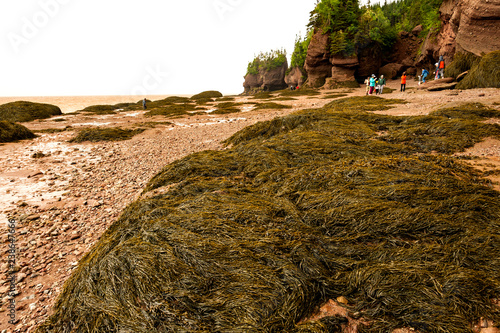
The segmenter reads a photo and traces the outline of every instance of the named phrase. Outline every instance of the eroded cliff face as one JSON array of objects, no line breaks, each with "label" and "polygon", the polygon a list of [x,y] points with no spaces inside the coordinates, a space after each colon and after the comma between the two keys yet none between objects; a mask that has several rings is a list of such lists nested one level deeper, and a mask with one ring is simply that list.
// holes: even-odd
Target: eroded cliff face
[{"label": "eroded cliff face", "polygon": [[444,0],[440,10],[442,25],[441,29],[437,36],[432,36],[430,33],[422,46],[422,51],[416,65],[422,65],[443,56],[447,64],[451,62],[456,52],[468,52],[480,56],[500,49],[500,0]]},{"label": "eroded cliff face", "polygon": [[285,78],[288,67],[287,60],[281,66],[270,70],[260,69],[258,74],[249,74],[245,76],[245,80],[243,85],[245,93],[255,92],[260,91],[272,91],[284,89],[288,86],[285,82]]},{"label": "eroded cliff face", "polygon": [[305,62],[304,68],[307,73],[307,78],[306,85],[316,88],[323,86],[327,78],[332,76],[332,65],[330,61],[329,43],[330,43],[328,35],[323,33],[324,32],[319,28],[313,36],[309,45]]}]

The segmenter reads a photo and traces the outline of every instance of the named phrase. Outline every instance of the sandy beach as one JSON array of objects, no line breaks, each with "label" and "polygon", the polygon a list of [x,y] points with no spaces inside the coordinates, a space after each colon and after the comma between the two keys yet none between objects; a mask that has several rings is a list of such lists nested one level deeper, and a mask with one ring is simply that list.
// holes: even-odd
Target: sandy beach
[{"label": "sandy beach", "polygon": [[[90,97],[33,97],[26,100],[58,105],[66,115],[50,119],[22,124],[34,131],[72,126],[73,130],[56,133],[43,133],[33,140],[0,145],[0,250],[3,255],[0,264],[0,332],[31,332],[51,314],[51,309],[64,284],[82,257],[95,243],[126,206],[138,198],[147,182],[167,164],[195,152],[210,149],[224,149],[222,142],[236,132],[250,125],[307,108],[319,108],[332,101],[323,97],[333,93],[345,93],[349,96],[361,96],[365,94],[364,86],[354,90],[342,89],[323,91],[317,96],[302,96],[294,100],[278,102],[293,107],[285,110],[255,110],[246,107],[243,112],[224,115],[207,114],[170,119],[159,116],[145,118],[143,110],[107,115],[69,114],[88,105],[134,102],[141,98],[124,96]],[[439,108],[477,101],[500,110],[500,97],[497,89],[476,89],[464,91],[449,91],[431,92],[419,90],[417,83],[412,81],[405,93],[395,91],[382,97],[404,99],[408,104],[399,104],[390,110],[376,112],[399,116],[424,115]],[[146,122],[159,122],[156,126],[127,141],[92,143],[68,143],[78,129],[86,127],[119,127],[134,128]],[[16,221],[16,243],[18,254],[16,325],[8,324],[7,310],[9,285],[7,279],[8,266],[4,255],[8,250],[8,238],[6,224],[8,217]],[[483,170],[500,169],[500,140],[488,139],[461,154],[478,157],[470,162]],[[497,174],[490,177],[496,190],[500,191],[500,178]],[[246,96],[235,96],[235,102],[244,102],[250,99]],[[388,87],[399,89],[399,81],[390,81]],[[21,98],[0,98],[1,104]],[[47,157],[33,158],[34,153],[42,153]],[[148,96],[153,101],[167,96]],[[500,119],[494,119],[490,122],[500,123]]]}]

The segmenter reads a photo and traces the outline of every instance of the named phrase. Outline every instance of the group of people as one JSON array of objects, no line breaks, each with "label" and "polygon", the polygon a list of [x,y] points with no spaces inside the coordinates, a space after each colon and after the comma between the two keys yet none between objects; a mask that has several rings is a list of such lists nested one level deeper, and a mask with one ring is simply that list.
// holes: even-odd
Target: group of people
[{"label": "group of people", "polygon": [[374,91],[377,95],[379,95],[383,93],[383,89],[386,84],[386,80],[382,74],[380,77],[381,78],[377,78],[375,74],[372,74],[370,78],[369,76],[365,81],[366,87],[366,95],[372,95]]},{"label": "group of people", "polygon": [[[444,74],[445,64],[443,56],[440,56],[438,61],[435,65],[435,69],[434,73],[435,75],[435,79],[439,79],[444,78]],[[429,71],[425,68],[423,68],[422,71],[421,77],[422,83],[426,84],[426,80],[429,74]]]},{"label": "group of people", "polygon": [[[382,94],[386,81],[382,74],[378,80],[376,76],[377,75],[373,74],[365,80],[366,88],[366,95],[372,95],[375,90],[377,95]],[[435,79],[444,78],[444,73],[445,63],[443,57],[444,56],[440,56],[439,61],[435,64],[436,68],[435,75]],[[401,86],[400,91],[403,92],[406,90],[407,76],[406,72],[403,72],[401,79]],[[423,67],[421,78],[424,84],[425,83],[430,71]]]}]

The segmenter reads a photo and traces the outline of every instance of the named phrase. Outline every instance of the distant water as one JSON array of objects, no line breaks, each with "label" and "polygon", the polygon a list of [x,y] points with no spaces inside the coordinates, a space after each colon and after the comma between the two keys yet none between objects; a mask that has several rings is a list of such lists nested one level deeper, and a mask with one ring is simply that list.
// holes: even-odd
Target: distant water
[{"label": "distant water", "polygon": [[[112,105],[120,103],[128,103],[141,101],[143,97],[139,96],[34,96],[30,97],[0,97],[0,105],[3,104],[16,101],[25,101],[43,103],[52,104],[57,106],[61,109],[63,113],[71,113],[92,105],[110,104]],[[153,95],[145,97],[151,100],[158,100],[174,95]],[[192,95],[177,95],[176,96],[189,97]]]}]

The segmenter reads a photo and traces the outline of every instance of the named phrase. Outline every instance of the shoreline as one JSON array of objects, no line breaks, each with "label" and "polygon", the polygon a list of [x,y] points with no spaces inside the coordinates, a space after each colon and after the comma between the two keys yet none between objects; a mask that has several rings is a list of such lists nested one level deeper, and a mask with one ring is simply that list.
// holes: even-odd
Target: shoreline
[{"label": "shoreline", "polygon": [[63,114],[71,113],[82,109],[89,106],[105,104],[132,103],[138,102],[145,97],[151,100],[155,100],[162,99],[173,96],[186,97],[193,96],[188,94],[179,95],[169,94],[163,95],[134,96],[130,95],[94,95],[84,96],[86,95],[78,96],[31,96],[9,97],[0,97],[0,105],[7,103],[18,101],[24,101],[50,104],[58,106],[61,110]]}]

